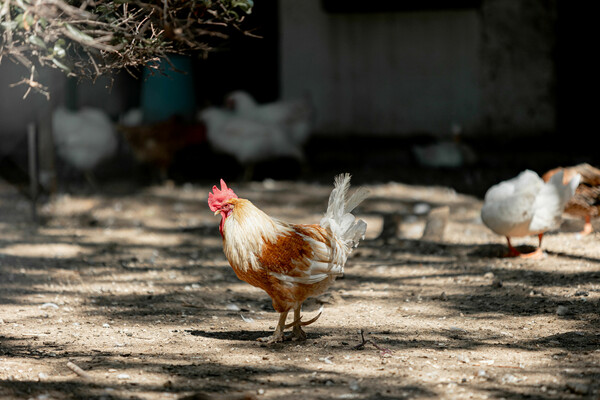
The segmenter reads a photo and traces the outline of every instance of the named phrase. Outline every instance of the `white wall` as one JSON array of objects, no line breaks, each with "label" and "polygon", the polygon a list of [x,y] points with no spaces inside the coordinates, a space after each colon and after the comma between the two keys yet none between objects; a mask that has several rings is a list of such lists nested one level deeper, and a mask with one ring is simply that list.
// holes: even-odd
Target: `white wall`
[{"label": "white wall", "polygon": [[424,131],[429,133],[446,134],[453,123],[459,123],[467,130],[480,124],[480,20],[475,10],[395,13],[329,14],[322,9],[319,0],[280,0],[281,64],[281,85],[283,98],[291,98],[309,92],[317,108],[317,131],[326,134],[361,133],[374,134],[398,134]]}]

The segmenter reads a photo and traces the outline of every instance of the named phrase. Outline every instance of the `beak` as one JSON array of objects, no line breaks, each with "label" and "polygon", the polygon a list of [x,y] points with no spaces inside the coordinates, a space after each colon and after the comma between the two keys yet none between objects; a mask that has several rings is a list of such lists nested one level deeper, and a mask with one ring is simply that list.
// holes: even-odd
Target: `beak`
[{"label": "beak", "polygon": [[215,216],[219,214],[221,211],[222,210],[218,210],[214,212],[214,214]]}]

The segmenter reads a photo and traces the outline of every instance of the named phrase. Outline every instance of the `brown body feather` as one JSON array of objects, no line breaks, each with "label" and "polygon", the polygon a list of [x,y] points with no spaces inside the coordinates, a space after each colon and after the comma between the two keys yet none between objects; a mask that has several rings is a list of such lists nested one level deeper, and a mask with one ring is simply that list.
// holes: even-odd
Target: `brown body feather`
[{"label": "brown body feather", "polygon": [[[274,240],[263,237],[260,238],[261,243],[258,251],[254,253],[257,260],[256,264],[245,259],[241,264],[236,257],[228,258],[231,266],[238,278],[254,286],[262,289],[271,297],[274,309],[278,312],[285,312],[304,302],[307,298],[322,293],[331,283],[334,279],[328,278],[318,282],[307,284],[296,282],[292,283],[281,280],[272,274],[279,274],[299,278],[306,274],[312,261],[328,262],[330,257],[323,257],[317,254],[307,239],[309,238],[322,243],[329,247],[335,242],[331,237],[331,233],[318,225],[304,225],[284,224],[285,229],[278,233]],[[227,227],[224,231],[224,247],[227,248]]]},{"label": "brown body feather", "polygon": [[560,167],[547,171],[542,177],[544,181],[548,181],[550,177],[562,170],[564,171],[563,182],[566,184],[574,176],[579,173],[582,177],[574,195],[565,207],[565,212],[571,215],[584,218],[594,218],[600,215],[600,169],[594,167],[586,163],[582,163],[571,167]]},{"label": "brown body feather", "polygon": [[[239,198],[221,180],[221,189],[214,187],[208,201],[211,211],[222,216],[220,227],[225,255],[238,278],[263,290],[271,297],[274,309],[280,313],[278,325],[271,337],[259,339],[270,342],[282,341],[284,328],[293,326],[292,338],[301,340],[307,337],[301,328],[316,321],[319,315],[308,321],[301,321],[301,305],[309,297],[319,295],[327,289],[337,277],[342,275],[344,266],[351,251],[365,235],[366,223],[356,219],[350,212],[367,197],[368,191],[360,188],[351,197],[346,197],[350,178],[349,173],[336,177],[326,213],[319,224],[305,225],[287,223],[271,217],[256,207],[248,200]],[[294,321],[286,326],[286,317],[293,308]]]}]

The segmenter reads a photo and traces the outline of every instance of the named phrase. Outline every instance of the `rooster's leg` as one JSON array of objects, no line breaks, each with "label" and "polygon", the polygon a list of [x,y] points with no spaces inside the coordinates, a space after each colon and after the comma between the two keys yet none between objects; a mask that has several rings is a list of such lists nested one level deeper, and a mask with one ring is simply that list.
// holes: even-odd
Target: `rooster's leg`
[{"label": "rooster's leg", "polygon": [[98,190],[98,184],[93,173],[93,172],[88,170],[83,173],[86,180],[94,192]]},{"label": "rooster's leg", "polygon": [[302,325],[300,321],[301,317],[300,313],[301,309],[301,305],[298,305],[294,310],[294,321],[298,321],[296,322],[298,323],[294,324],[291,338],[295,341],[302,340],[306,340],[307,336],[305,332],[302,330],[301,325]]},{"label": "rooster's leg", "polygon": [[168,181],[169,176],[168,171],[168,167],[165,165],[161,165],[159,168],[159,179],[161,183],[164,183]]},{"label": "rooster's leg", "polygon": [[271,336],[259,338],[257,340],[261,342],[270,343],[282,342],[284,340],[284,336],[283,332],[285,327],[285,322],[289,311],[285,311],[280,313],[279,321],[277,326],[274,332]]}]

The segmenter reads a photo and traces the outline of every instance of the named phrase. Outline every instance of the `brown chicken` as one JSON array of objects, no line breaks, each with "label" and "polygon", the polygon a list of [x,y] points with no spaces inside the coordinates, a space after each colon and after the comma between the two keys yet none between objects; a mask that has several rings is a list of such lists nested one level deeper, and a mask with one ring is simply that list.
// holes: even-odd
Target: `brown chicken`
[{"label": "brown chicken", "polygon": [[117,127],[124,135],[131,148],[136,159],[140,162],[146,164],[150,164],[158,168],[162,180],[166,179],[168,170],[178,152],[188,146],[202,143],[206,141],[206,130],[204,125],[196,125],[186,124],[177,117],[172,117],[167,120],[152,124],[148,124],[135,126],[127,126],[121,125]]},{"label": "brown chicken", "polygon": [[542,175],[543,181],[548,181],[552,175],[560,171],[564,171],[563,182],[568,182],[571,178],[577,174],[581,174],[581,179],[573,197],[566,205],[564,211],[573,216],[584,218],[585,222],[584,227],[580,234],[586,235],[594,231],[591,220],[600,214],[600,169],[594,167],[586,163],[582,163],[571,167],[559,167],[548,171]]},{"label": "brown chicken", "polygon": [[[284,329],[293,326],[292,339],[301,341],[307,337],[301,327],[315,322],[320,314],[311,320],[302,322],[300,314],[302,303],[309,297],[323,293],[343,271],[347,259],[352,250],[364,236],[367,224],[350,213],[368,196],[368,190],[360,188],[351,196],[347,197],[350,181],[350,174],[336,176],[334,188],[330,196],[327,210],[319,224],[307,225],[292,224],[270,217],[247,200],[239,198],[221,179],[221,190],[213,186],[213,193],[209,193],[208,202],[211,211],[222,216],[219,228],[223,239],[224,253],[238,278],[254,286],[262,289],[271,297],[274,309],[280,313],[279,322],[272,336],[258,339],[270,343],[284,340]],[[286,318],[290,310],[294,310],[294,320],[286,326]]]}]

